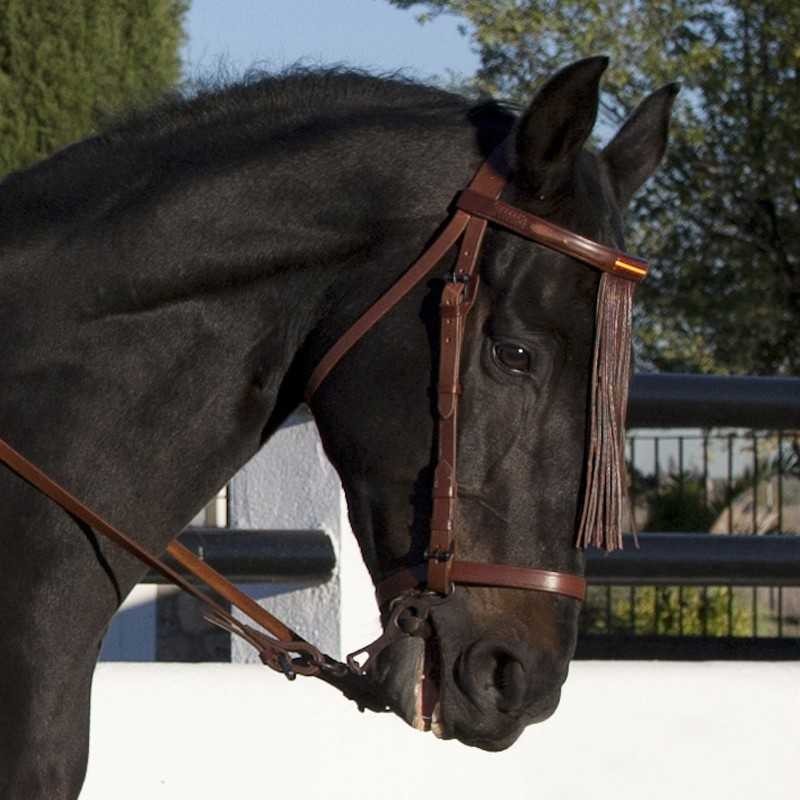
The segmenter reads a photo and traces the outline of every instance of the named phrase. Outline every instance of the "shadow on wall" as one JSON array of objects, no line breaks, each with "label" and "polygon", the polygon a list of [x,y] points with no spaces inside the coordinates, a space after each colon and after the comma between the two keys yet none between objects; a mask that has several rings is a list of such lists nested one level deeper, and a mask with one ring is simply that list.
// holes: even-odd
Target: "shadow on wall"
[{"label": "shadow on wall", "polygon": [[[169,585],[137,585],[112,620],[102,645],[99,660],[107,662],[173,662],[196,663],[231,662],[231,638],[229,633],[207,622],[203,616],[203,609],[194,598]],[[256,589],[256,595],[262,599],[289,596],[306,586],[299,583],[271,583],[267,584],[248,584],[248,589]]]},{"label": "shadow on wall", "polygon": [[123,661],[154,661],[156,654],[156,609],[157,587],[153,585],[139,585],[134,588],[113,618],[102,644],[99,660],[116,662]]}]

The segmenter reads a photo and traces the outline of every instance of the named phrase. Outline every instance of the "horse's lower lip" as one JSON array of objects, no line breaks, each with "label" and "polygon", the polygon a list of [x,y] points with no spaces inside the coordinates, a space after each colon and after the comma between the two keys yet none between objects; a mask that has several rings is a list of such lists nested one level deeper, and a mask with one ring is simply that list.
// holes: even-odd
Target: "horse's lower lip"
[{"label": "horse's lower lip", "polygon": [[428,732],[430,721],[425,718],[423,707],[423,690],[425,678],[425,650],[424,648],[417,659],[414,692],[414,716],[411,722],[411,726],[418,730]]},{"label": "horse's lower lip", "polygon": [[437,737],[442,738],[443,734],[441,719],[441,708],[437,653],[435,649],[437,645],[436,639],[431,639],[426,642],[417,662],[416,680],[414,690],[415,714],[412,726],[421,731],[433,731]]},{"label": "horse's lower lip", "polygon": [[437,702],[432,712],[430,729],[437,738],[441,739],[445,738],[443,723],[441,717],[441,703]]}]

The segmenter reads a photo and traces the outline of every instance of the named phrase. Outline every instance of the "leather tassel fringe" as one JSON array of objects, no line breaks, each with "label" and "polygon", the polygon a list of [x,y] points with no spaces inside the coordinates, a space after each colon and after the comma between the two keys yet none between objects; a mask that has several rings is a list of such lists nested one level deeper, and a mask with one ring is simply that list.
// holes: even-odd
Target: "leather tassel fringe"
[{"label": "leather tassel fringe", "polygon": [[633,282],[605,273],[601,277],[597,296],[596,329],[590,395],[590,427],[584,500],[577,540],[577,547],[595,546],[610,551],[622,548],[622,519],[627,490],[624,442],[631,360]]}]

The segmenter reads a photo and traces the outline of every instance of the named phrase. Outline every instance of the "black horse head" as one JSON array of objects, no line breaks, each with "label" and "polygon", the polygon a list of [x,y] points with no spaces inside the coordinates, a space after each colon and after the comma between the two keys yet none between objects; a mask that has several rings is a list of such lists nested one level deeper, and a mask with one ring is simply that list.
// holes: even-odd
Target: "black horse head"
[{"label": "black horse head", "polygon": [[[461,366],[462,395],[459,446],[458,558],[582,573],[582,559],[575,545],[585,477],[589,393],[599,273],[580,262],[498,229],[489,236],[481,262],[482,286],[469,324]],[[436,302],[442,282],[430,281],[427,293],[375,327],[333,373],[313,404],[325,445],[343,480],[353,525],[376,583],[399,568],[424,561],[431,515],[431,488],[436,436],[432,398],[440,342]],[[578,602],[556,595],[492,587],[458,587],[451,598],[431,610],[432,639],[405,638],[384,652],[374,672],[394,709],[415,726],[423,727],[423,671],[440,685],[433,715],[434,732],[491,750],[510,746],[527,724],[547,718],[556,708],[575,644]],[[599,57],[574,64],[552,78],[539,91],[511,134],[516,150],[515,180],[505,193],[507,201],[595,240],[622,247],[622,211],[631,195],[653,171],[663,155],[675,87],[668,86],[648,98],[601,155],[584,150],[597,114],[599,80],[607,61]],[[431,175],[420,173],[418,179],[428,185]]]},{"label": "black horse head", "polygon": [[[311,371],[344,330],[396,280],[449,218],[454,198],[490,152],[510,136],[514,173],[503,199],[592,239],[621,247],[622,209],[664,154],[673,87],[651,94],[601,154],[583,150],[594,124],[604,58],[575,63],[548,81],[519,120],[496,103],[477,106],[444,91],[351,73],[291,73],[167,103],[155,112],[140,114],[0,184],[0,434],[102,515],[158,551],[255,452],[300,402]],[[575,543],[586,460],[588,399],[599,275],[595,270],[500,229],[490,229],[480,261],[481,286],[470,317],[461,364],[458,553],[464,559],[578,572],[583,568]],[[17,797],[73,797],[82,781],[87,746],[89,689],[96,650],[119,600],[140,579],[144,568],[127,555],[99,543],[87,529],[7,470],[0,470],[0,710],[0,784]],[[439,349],[438,299],[451,264],[446,260],[345,356],[311,401],[326,450],[341,477],[365,561],[375,580],[424,557],[431,506],[431,472],[436,450],[434,398]],[[432,610],[429,646],[440,694],[433,727],[439,734],[489,749],[506,748],[527,724],[553,713],[575,641],[578,602],[563,597],[508,589],[458,586],[450,599]],[[406,638],[384,651],[374,670],[378,694],[405,719],[417,723],[423,639]]]}]

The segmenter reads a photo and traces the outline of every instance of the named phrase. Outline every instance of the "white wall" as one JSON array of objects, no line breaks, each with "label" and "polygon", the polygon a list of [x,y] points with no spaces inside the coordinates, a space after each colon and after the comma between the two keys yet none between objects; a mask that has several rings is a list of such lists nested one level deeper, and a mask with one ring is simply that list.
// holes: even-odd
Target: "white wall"
[{"label": "white wall", "polygon": [[[297,529],[322,529],[329,535],[336,555],[337,567],[331,580],[320,586],[306,586],[302,583],[243,584],[239,586],[282,620],[325,652],[338,658],[377,637],[381,631],[371,582],[364,567],[348,522],[345,498],[338,476],[326,457],[315,425],[307,409],[301,407],[229,484],[229,523],[232,528]],[[253,648],[238,637],[232,637],[232,662],[257,664],[258,658]]]},{"label": "white wall", "polygon": [[[322,529],[331,538],[337,563],[333,578],[322,586],[310,586],[301,582],[242,584],[241,588],[327,653],[339,658],[373,640],[381,633],[372,586],[348,522],[345,498],[338,476],[326,458],[314,423],[306,407],[301,407],[231,482],[228,489],[230,507],[229,524],[233,528],[296,529]],[[104,641],[100,657],[101,661],[153,661],[156,649],[156,585],[140,585],[134,589],[114,618]],[[237,637],[232,637],[231,660],[237,663],[258,663],[254,649]]]},{"label": "white wall", "polygon": [[209,800],[230,797],[391,800],[427,798],[581,800],[787,800],[798,797],[800,758],[800,663],[759,663],[577,662],[565,687],[561,706],[551,720],[529,729],[509,751],[492,755],[414,731],[392,715],[363,714],[320,681],[299,678],[292,684],[263,667],[240,665],[100,664],[94,681],[90,766],[82,800],[155,800],[159,798]]}]

